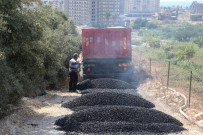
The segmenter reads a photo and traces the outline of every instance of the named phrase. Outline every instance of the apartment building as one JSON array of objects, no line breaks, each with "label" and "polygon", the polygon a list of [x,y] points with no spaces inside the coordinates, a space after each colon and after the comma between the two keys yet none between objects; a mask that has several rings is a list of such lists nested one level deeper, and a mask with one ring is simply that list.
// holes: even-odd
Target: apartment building
[{"label": "apartment building", "polygon": [[102,26],[105,25],[114,24],[117,22],[119,14],[120,8],[120,0],[67,0],[67,5],[68,9],[67,12],[68,16],[74,20],[75,22],[76,23],[81,25],[86,24],[91,24],[94,26],[98,25]]},{"label": "apartment building", "polygon": [[116,24],[118,21],[118,17],[120,13],[120,0],[96,0],[97,2],[97,12],[96,16],[98,17],[96,23],[100,25],[107,25]]},{"label": "apartment building", "polygon": [[132,12],[133,10],[134,4],[134,0],[125,0],[124,3],[124,14],[128,14]]},{"label": "apartment building", "polygon": [[41,0],[44,5],[48,5],[52,6],[52,7],[57,9],[63,12],[67,15],[67,7],[68,9],[67,4],[68,0]]},{"label": "apartment building", "polygon": [[120,0],[120,10],[119,8],[120,12],[120,15],[123,15],[124,13],[125,4],[124,6],[125,0]]},{"label": "apartment building", "polygon": [[94,1],[95,0],[67,0],[67,13],[68,17],[72,18],[76,24],[87,24],[85,23],[90,22],[92,21],[92,17],[95,13],[93,12],[95,12],[95,8],[94,8],[96,5]]},{"label": "apartment building", "polygon": [[199,14],[203,14],[203,3],[199,3],[196,1],[194,1],[191,5],[190,7],[191,11],[191,13]]},{"label": "apartment building", "polygon": [[125,14],[138,13],[153,13],[158,12],[160,5],[160,0],[125,0],[125,10],[124,8]]},{"label": "apartment building", "polygon": [[22,3],[22,8],[27,9],[33,9],[37,8],[38,4],[35,2],[29,2],[31,3],[23,4]]}]

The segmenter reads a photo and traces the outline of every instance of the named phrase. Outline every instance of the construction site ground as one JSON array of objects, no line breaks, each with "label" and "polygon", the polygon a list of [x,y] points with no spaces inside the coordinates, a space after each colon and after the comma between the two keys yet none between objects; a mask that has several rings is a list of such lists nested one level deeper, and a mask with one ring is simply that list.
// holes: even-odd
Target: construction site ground
[{"label": "construction site ground", "polygon": [[[68,91],[66,90],[58,92],[54,91],[49,91],[46,96],[38,97],[33,99],[29,98],[23,98],[21,104],[17,110],[12,115],[8,116],[0,121],[0,127],[1,125],[0,133],[3,135],[59,135],[66,134],[62,131],[55,130],[57,128],[54,124],[55,120],[65,115],[73,113],[68,109],[61,107],[61,103],[66,102],[82,95],[79,94],[66,92]],[[193,123],[184,118],[179,112],[175,105],[170,107],[166,102],[166,100],[158,96],[160,91],[161,85],[153,80],[149,80],[139,86],[138,91],[144,98],[152,102],[156,105],[156,109],[166,113],[176,118],[182,122],[187,130],[178,134],[185,135],[203,135],[203,129],[199,127]]]},{"label": "construction site ground", "polygon": [[[62,135],[67,133],[57,130],[57,128],[54,124],[55,121],[65,115],[73,113],[68,109],[60,107],[62,103],[69,101],[82,95],[75,93],[69,93],[65,87],[62,91],[47,91],[47,95],[34,98],[23,98],[19,106],[15,108],[14,113],[0,120],[0,134],[3,135]],[[157,80],[151,79],[146,79],[139,85],[138,89],[138,93],[142,95],[146,99],[154,103],[156,107],[155,109],[159,110],[176,118],[182,122],[187,130],[181,133],[176,134],[179,135],[203,135],[203,128],[199,127],[195,123],[188,120],[178,111],[183,102],[181,98],[177,95],[176,97],[174,93],[167,92],[168,97],[164,91],[164,87]],[[130,91],[131,94],[135,93],[135,91]],[[188,116],[190,113],[188,111]],[[201,120],[201,117],[198,118]]]}]

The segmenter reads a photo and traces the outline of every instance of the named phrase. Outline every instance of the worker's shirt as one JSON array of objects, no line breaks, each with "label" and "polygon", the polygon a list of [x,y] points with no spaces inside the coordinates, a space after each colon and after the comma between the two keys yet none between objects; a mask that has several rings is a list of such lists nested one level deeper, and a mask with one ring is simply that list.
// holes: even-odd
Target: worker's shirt
[{"label": "worker's shirt", "polygon": [[79,70],[79,64],[73,57],[69,62],[69,72],[75,71],[76,72],[80,71]]}]

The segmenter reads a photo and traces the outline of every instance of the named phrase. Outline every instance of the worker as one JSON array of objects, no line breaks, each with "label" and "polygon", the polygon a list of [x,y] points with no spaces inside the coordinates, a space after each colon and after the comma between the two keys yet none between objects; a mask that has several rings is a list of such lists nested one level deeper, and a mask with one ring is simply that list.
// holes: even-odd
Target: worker
[{"label": "worker", "polygon": [[77,63],[78,55],[77,53],[74,53],[73,57],[69,62],[69,75],[70,79],[69,84],[69,92],[75,92],[76,90],[78,79],[78,74],[80,71],[80,66],[78,62]]}]

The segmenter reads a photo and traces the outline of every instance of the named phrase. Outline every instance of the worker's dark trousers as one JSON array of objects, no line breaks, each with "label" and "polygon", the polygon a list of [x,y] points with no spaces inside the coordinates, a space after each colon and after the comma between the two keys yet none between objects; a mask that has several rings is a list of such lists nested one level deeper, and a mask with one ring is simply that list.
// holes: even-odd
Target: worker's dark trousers
[{"label": "worker's dark trousers", "polygon": [[75,71],[69,73],[70,77],[69,87],[69,91],[74,91],[72,92],[76,91],[77,84],[78,80],[78,77],[77,72],[73,72]]}]

